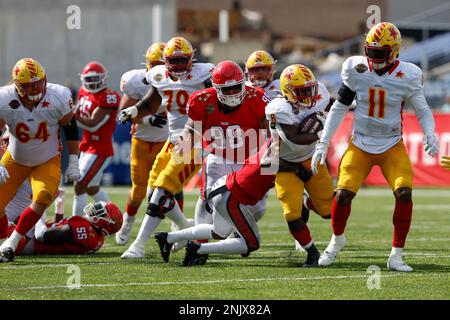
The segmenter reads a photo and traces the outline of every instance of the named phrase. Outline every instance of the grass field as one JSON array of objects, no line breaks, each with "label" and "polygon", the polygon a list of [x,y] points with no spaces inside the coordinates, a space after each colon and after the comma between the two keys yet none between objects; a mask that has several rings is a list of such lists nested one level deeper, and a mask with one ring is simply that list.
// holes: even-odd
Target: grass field
[{"label": "grass field", "polygon": [[[331,268],[305,269],[301,266],[307,254],[294,250],[294,243],[288,232],[278,202],[272,193],[269,199],[266,215],[260,222],[262,241],[261,248],[249,257],[211,255],[207,265],[201,267],[185,268],[180,266],[185,250],[172,254],[170,263],[163,264],[156,243],[153,238],[147,245],[147,258],[140,260],[121,260],[120,255],[127,248],[115,245],[113,237],[108,238],[103,248],[94,255],[18,257],[14,263],[0,265],[0,299],[210,299],[450,299],[450,190],[423,189],[414,191],[414,214],[405,252],[405,261],[415,269],[412,273],[406,274],[387,271],[386,264],[391,244],[393,199],[391,192],[386,189],[371,188],[361,190],[353,204],[352,212],[346,232],[348,244]],[[322,220],[312,212],[309,225],[318,248],[324,251],[331,234],[330,220]],[[81,289],[67,289],[68,266],[74,264],[81,268]],[[373,264],[381,268],[380,289],[369,290],[367,286],[369,274],[366,269]],[[108,188],[111,199],[124,209],[127,187]],[[192,217],[197,194],[185,195],[186,216]],[[70,213],[72,190],[67,187],[66,213]],[[132,236],[137,234],[144,209],[142,205]],[[166,219],[159,230],[169,230],[170,225]]]}]

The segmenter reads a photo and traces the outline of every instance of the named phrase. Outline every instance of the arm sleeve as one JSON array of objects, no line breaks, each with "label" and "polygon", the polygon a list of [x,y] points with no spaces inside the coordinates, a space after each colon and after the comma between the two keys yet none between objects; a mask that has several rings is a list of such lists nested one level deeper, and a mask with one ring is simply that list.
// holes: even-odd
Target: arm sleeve
[{"label": "arm sleeve", "polygon": [[337,100],[336,100],[332,106],[325,122],[324,128],[320,140],[320,142],[324,143],[329,144],[331,139],[335,132],[342,122],[346,113],[350,107],[343,104]]},{"label": "arm sleeve", "polygon": [[356,95],[356,92],[352,91],[345,83],[342,83],[341,86],[338,91],[338,95],[337,100],[342,104],[349,106],[351,105]]},{"label": "arm sleeve", "polygon": [[66,140],[71,141],[78,141],[79,139],[79,134],[77,124],[77,122],[73,117],[72,120],[66,125],[61,128],[63,129],[65,136]]},{"label": "arm sleeve", "polygon": [[423,94],[417,94],[410,98],[409,100],[411,104],[415,110],[416,115],[419,121],[421,127],[425,135],[434,135],[435,129],[435,123],[433,115],[429,107]]}]

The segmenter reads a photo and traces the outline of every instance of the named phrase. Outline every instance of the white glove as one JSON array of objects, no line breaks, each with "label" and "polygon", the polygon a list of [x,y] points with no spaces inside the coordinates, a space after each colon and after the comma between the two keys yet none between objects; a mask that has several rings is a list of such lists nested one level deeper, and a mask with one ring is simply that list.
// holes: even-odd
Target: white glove
[{"label": "white glove", "polygon": [[328,148],[328,144],[323,142],[320,142],[316,144],[315,151],[312,157],[311,165],[311,169],[314,176],[318,173],[318,163],[320,162],[321,165],[324,165],[327,157]]},{"label": "white glove", "polygon": [[117,121],[121,123],[122,124],[126,122],[128,120],[136,117],[138,113],[138,109],[134,106],[130,106],[132,107],[126,108],[120,111],[118,116],[117,117]]},{"label": "white glove", "polygon": [[0,163],[0,185],[5,183],[10,177],[8,172],[6,168]]},{"label": "white glove", "polygon": [[432,135],[425,135],[423,138],[423,143],[425,147],[425,152],[426,152],[432,157],[434,157],[438,151],[438,142],[437,138],[434,134]]},{"label": "white glove", "polygon": [[70,153],[69,157],[69,161],[67,169],[65,173],[65,182],[72,182],[77,181],[79,180],[81,176],[78,163],[78,156]]}]

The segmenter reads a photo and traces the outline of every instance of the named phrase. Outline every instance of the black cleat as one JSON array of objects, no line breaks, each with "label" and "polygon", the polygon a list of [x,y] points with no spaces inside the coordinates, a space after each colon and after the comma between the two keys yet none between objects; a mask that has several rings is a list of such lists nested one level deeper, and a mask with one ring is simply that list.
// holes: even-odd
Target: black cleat
[{"label": "black cleat", "polygon": [[164,262],[169,262],[169,259],[171,251],[173,244],[167,242],[167,238],[168,234],[167,232],[157,232],[159,233],[155,233],[155,239],[156,239],[160,249],[160,253],[162,257]]},{"label": "black cleat", "polygon": [[13,261],[15,256],[14,252],[11,247],[7,247],[1,251],[0,252],[0,263],[6,263],[11,262]]},{"label": "black cleat", "polygon": [[241,257],[246,258],[250,256],[250,252],[246,252],[248,253],[243,253],[242,252]]},{"label": "black cleat", "polygon": [[306,261],[303,265],[303,267],[307,268],[316,267],[318,266],[318,261],[320,257],[320,253],[313,243],[312,246],[310,248],[306,249],[307,253],[307,257]]},{"label": "black cleat", "polygon": [[183,262],[183,266],[187,266],[204,265],[208,259],[209,255],[199,255],[197,252],[201,245],[195,242],[191,241],[189,241],[186,246],[186,250],[185,257]]}]

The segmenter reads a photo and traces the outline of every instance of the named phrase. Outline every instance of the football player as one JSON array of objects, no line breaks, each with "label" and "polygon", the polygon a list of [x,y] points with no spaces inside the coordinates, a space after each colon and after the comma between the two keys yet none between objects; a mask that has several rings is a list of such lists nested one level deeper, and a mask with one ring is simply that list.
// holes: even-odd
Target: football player
[{"label": "football player", "polygon": [[271,55],[267,52],[262,50],[258,50],[253,52],[248,58],[245,64],[245,71],[247,79],[247,83],[250,85],[262,88],[271,98],[273,98],[280,94],[280,83],[279,79],[273,80],[274,75],[275,71],[274,67],[276,62]]},{"label": "football player", "polygon": [[[157,155],[161,150],[168,137],[167,115],[162,105],[155,114],[144,117],[138,120],[133,118],[132,132],[131,155],[130,170],[131,174],[132,188],[127,195],[126,209],[123,218],[124,222],[120,231],[116,233],[116,243],[120,245],[124,245],[128,242],[139,207],[146,195],[150,171]],[[146,69],[131,70],[123,74],[120,87],[123,94],[120,103],[120,108],[123,109],[134,105],[145,96],[146,93],[152,88],[146,79],[146,73],[155,66],[164,64],[163,55],[163,51],[165,47],[165,43],[159,42],[155,42],[148,49],[145,56]]]},{"label": "football player", "polygon": [[[274,150],[277,144],[269,140],[255,153],[248,158],[240,169],[218,179],[209,192],[208,199],[212,204],[213,212],[213,224],[201,224],[175,232],[160,232],[155,235],[160,248],[161,256],[165,262],[169,262],[170,252],[174,242],[183,240],[214,239],[221,241],[207,243],[189,242],[186,247],[186,254],[182,266],[203,265],[209,254],[215,253],[220,254],[247,254],[258,249],[260,244],[259,231],[254,214],[253,206],[263,199],[268,191],[273,186],[276,170],[271,167],[269,162],[262,159],[270,159],[276,154]],[[235,230],[239,236],[235,237],[229,237]],[[262,166],[267,166],[266,171],[262,171]]]},{"label": "football player", "polygon": [[114,152],[112,138],[116,124],[115,120],[119,104],[120,97],[119,93],[107,88],[106,84],[107,70],[100,62],[94,61],[88,63],[83,69],[80,77],[82,85],[78,93],[78,103],[74,115],[78,125],[83,130],[82,137],[80,144],[80,157],[79,161],[80,165],[81,177],[74,185],[75,192],[72,211],[72,215],[80,214],[87,203],[87,195],[91,196],[96,202],[101,201],[107,202],[109,198],[106,192],[100,188],[101,181],[104,171],[108,166],[111,161]]},{"label": "football player", "polygon": [[316,81],[314,76],[310,69],[300,64],[294,64],[285,68],[281,74],[280,79],[282,96],[273,99],[266,108],[266,117],[271,122],[269,126],[273,137],[279,137],[280,145],[279,158],[295,166],[298,172],[278,172],[275,181],[276,193],[283,209],[283,213],[291,234],[308,254],[305,267],[317,266],[320,254],[314,244],[307,225],[307,217],[302,216],[302,203],[303,193],[305,188],[309,196],[308,206],[322,217],[327,219],[331,218],[331,205],[334,193],[332,179],[325,164],[319,166],[317,175],[311,176],[311,158],[314,152],[316,143],[321,135],[321,131],[306,132],[302,130],[303,120],[318,113],[324,123],[324,115],[330,99],[328,91],[324,85]]},{"label": "football player", "polygon": [[414,270],[404,262],[402,256],[411,221],[413,205],[412,201],[413,169],[402,139],[402,110],[405,100],[409,102],[414,108],[424,134],[423,144],[427,153],[434,157],[438,151],[438,143],[434,131],[435,125],[433,115],[424,97],[422,71],[417,66],[398,60],[402,36],[396,26],[391,23],[383,22],[371,27],[364,44],[365,56],[352,56],[343,63],[341,76],[343,82],[338,92],[338,97],[333,105],[327,118],[323,132],[313,157],[312,164],[313,173],[317,174],[318,164],[324,164],[331,138],[340,124],[354,99],[357,97],[352,136],[349,145],[340,162],[337,192],[332,205],[332,224],[333,234],[330,242],[319,261],[319,265],[326,266],[331,265],[346,243],[344,232],[351,209],[351,203],[362,183],[374,165],[379,165],[383,174],[396,197],[393,218],[394,229],[391,252],[387,262],[388,270],[408,272]]},{"label": "football player", "polygon": [[442,156],[440,164],[442,167],[448,170],[450,170],[450,156]]},{"label": "football player", "polygon": [[[246,85],[244,73],[238,65],[231,61],[223,61],[216,65],[213,71],[212,80],[213,87],[195,92],[190,97],[187,104],[189,118],[186,124],[183,140],[192,142],[194,133],[193,127],[201,127],[200,135],[203,143],[203,149],[208,153],[205,157],[202,173],[202,193],[195,210],[195,223],[200,225],[213,224],[210,205],[206,201],[213,184],[221,177],[239,169],[250,154],[255,153],[265,136],[261,134],[260,129],[264,132],[267,128],[267,122],[265,118],[265,108],[270,99],[268,95],[260,88]],[[257,220],[261,217],[265,210],[266,199],[262,199],[251,209]],[[181,151],[180,147],[182,140],[176,146],[176,152]]]},{"label": "football player", "polygon": [[147,211],[136,240],[122,256],[122,258],[143,258],[145,254],[145,244],[153,232],[166,216],[176,223],[179,228],[184,228],[193,223],[186,219],[174,197],[197,172],[201,165],[194,162],[193,153],[190,163],[176,163],[171,156],[173,147],[182,131],[188,118],[186,104],[190,95],[195,91],[211,86],[211,73],[214,66],[208,63],[193,63],[194,51],[189,41],[181,37],[175,37],[169,40],[163,52],[165,65],[155,66],[147,72],[146,79],[154,89],[148,92],[144,98],[135,105],[122,110],[117,121],[122,122],[135,118],[139,119],[149,114],[156,114],[161,105],[166,109],[168,114],[169,138],[156,158],[151,171],[149,184],[151,188]]},{"label": "football player", "polygon": [[[69,153],[69,164],[65,175],[68,181],[77,181],[80,177],[78,165],[78,129],[72,113],[72,97],[69,89],[56,84],[48,83],[45,71],[41,64],[32,58],[24,58],[17,62],[12,71],[13,84],[0,88],[0,129],[7,125],[10,132],[10,140],[7,151],[2,158],[0,166],[0,239],[3,243],[0,247],[0,262],[11,262],[14,258],[14,252],[20,239],[34,226],[48,206],[52,203],[57,194],[61,175],[61,162],[59,146],[59,131],[62,126],[64,130]],[[30,181],[33,197],[32,203],[22,213],[15,229],[6,241],[7,218],[5,214],[5,208],[27,177]]]},{"label": "football player", "polygon": [[105,237],[114,234],[121,228],[122,222],[122,214],[117,206],[113,203],[100,201],[95,203],[88,204],[83,210],[85,216],[77,215],[65,218],[61,222],[46,225],[41,219],[36,225],[35,237],[30,240],[23,239],[21,244],[16,250],[16,255],[43,255],[80,254],[93,253],[102,247]]}]

